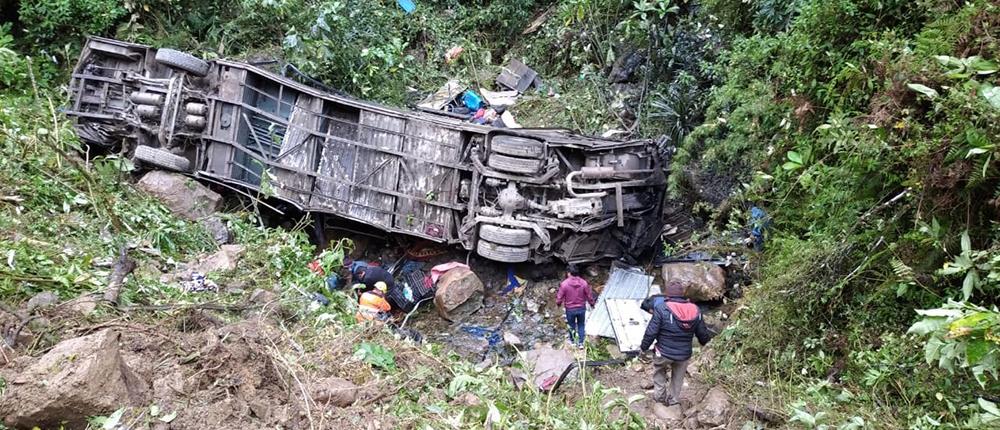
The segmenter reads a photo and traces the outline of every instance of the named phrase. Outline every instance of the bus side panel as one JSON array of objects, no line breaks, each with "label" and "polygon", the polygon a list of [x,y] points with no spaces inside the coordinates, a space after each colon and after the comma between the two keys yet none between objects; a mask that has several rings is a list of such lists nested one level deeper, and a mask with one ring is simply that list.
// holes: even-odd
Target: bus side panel
[{"label": "bus side panel", "polygon": [[[403,194],[415,197],[417,199],[398,199],[396,210],[397,214],[394,225],[396,229],[444,240],[454,240],[457,235],[454,225],[453,209],[430,205],[421,200],[425,200],[458,205],[459,170],[410,158],[403,161],[404,165],[398,180],[398,191]],[[460,131],[450,129],[418,119],[411,119],[407,124],[406,133],[408,137],[403,145],[403,152],[413,155],[417,158],[459,164],[463,143],[463,137]]]},{"label": "bus side panel", "polygon": [[321,112],[323,105],[323,99],[299,93],[289,119],[289,126],[282,142],[277,162],[281,166],[288,166],[290,170],[274,169],[277,185],[276,194],[281,197],[298,205],[304,207],[308,206],[313,185],[313,177],[299,171],[312,172],[317,160],[317,139],[312,133],[319,129],[321,118],[317,113]]}]

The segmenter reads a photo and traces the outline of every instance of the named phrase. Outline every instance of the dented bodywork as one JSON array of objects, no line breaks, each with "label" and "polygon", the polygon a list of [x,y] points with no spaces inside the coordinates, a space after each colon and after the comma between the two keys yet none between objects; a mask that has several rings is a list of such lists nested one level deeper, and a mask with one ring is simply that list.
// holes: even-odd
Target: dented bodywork
[{"label": "dented bodywork", "polygon": [[77,134],[89,145],[124,148],[146,167],[164,168],[269,193],[305,211],[331,214],[393,232],[459,245],[489,259],[508,262],[541,261],[555,257],[572,263],[642,253],[660,236],[666,166],[659,146],[651,140],[611,141],[550,129],[499,129],[470,124],[440,115],[394,109],[325,92],[252,65],[224,60],[206,62],[181,52],[93,37],[87,42],[72,76],[70,115],[75,117]]}]

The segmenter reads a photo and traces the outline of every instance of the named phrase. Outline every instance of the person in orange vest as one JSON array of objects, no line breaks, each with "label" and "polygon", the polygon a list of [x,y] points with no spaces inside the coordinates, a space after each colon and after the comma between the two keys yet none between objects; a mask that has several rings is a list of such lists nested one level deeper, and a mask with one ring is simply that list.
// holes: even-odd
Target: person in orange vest
[{"label": "person in orange vest", "polygon": [[375,288],[369,291],[362,293],[359,299],[359,303],[358,310],[356,314],[356,321],[360,323],[366,321],[379,320],[392,309],[385,297],[388,288],[386,283],[380,281],[375,284]]}]

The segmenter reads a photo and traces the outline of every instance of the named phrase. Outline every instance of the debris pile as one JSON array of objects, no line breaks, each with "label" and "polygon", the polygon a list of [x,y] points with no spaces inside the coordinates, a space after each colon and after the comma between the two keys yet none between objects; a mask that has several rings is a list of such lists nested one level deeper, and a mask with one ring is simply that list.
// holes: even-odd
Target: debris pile
[{"label": "debris pile", "polygon": [[[521,128],[509,109],[516,104],[518,97],[533,87],[540,91],[545,91],[544,86],[537,72],[514,58],[501,72],[496,78],[496,82],[501,89],[494,91],[484,88],[474,89],[462,84],[457,80],[449,80],[437,91],[429,95],[417,105],[418,109],[429,112],[443,114],[472,123],[500,128]],[[454,46],[445,55],[446,62],[450,63],[456,60],[464,50],[461,46]],[[547,96],[556,96],[550,87]]]}]

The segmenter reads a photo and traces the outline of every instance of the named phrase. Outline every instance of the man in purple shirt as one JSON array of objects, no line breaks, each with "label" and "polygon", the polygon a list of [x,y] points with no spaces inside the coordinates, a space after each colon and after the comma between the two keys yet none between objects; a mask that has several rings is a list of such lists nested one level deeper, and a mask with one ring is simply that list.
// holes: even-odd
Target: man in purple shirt
[{"label": "man in purple shirt", "polygon": [[580,277],[580,269],[575,265],[570,265],[567,270],[567,278],[561,282],[557,295],[556,303],[565,307],[566,319],[570,329],[570,341],[576,343],[581,350],[584,344],[586,307],[588,303],[593,307],[596,300],[587,281]]}]

